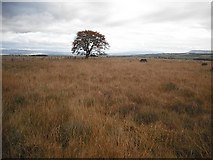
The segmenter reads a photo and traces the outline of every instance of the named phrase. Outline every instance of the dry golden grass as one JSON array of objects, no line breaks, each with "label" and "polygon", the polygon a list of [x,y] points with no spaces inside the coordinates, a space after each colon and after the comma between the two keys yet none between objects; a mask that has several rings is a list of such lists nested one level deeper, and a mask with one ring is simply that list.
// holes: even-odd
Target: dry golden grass
[{"label": "dry golden grass", "polygon": [[18,58],[13,59],[4,57],[2,66],[3,72],[2,88],[3,94],[3,158],[28,157],[47,157],[139,157],[143,158],[148,157],[211,157],[211,115],[210,115],[212,99],[211,94],[211,64],[202,67],[201,62],[194,61],[162,60],[149,59],[147,63],[140,63],[138,59],[122,58],[78,59],[45,59],[28,58],[24,59]]}]

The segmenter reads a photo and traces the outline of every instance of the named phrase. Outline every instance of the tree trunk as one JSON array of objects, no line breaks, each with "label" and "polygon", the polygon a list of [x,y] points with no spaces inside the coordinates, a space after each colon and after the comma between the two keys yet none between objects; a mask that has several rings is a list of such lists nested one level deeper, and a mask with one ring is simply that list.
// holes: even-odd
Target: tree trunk
[{"label": "tree trunk", "polygon": [[88,50],[86,53],[85,59],[88,59],[90,54],[90,52]]},{"label": "tree trunk", "polygon": [[90,49],[88,48],[87,47],[86,54],[86,58],[85,56],[86,60],[89,56],[92,50],[94,45],[92,45]]},{"label": "tree trunk", "polygon": [[89,55],[90,54],[86,54],[85,59],[88,59]]}]

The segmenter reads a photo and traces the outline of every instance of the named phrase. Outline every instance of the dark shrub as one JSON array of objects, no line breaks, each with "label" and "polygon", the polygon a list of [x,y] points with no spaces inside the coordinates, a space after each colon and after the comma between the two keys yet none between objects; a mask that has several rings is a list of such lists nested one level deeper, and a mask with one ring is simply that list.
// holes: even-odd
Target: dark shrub
[{"label": "dark shrub", "polygon": [[128,114],[137,112],[139,109],[140,108],[136,105],[125,105],[127,106],[123,106],[118,109],[119,115],[123,117],[127,116]]},{"label": "dark shrub", "polygon": [[86,98],[88,99],[84,99],[84,105],[88,107],[90,107],[94,105],[95,104],[95,100],[92,98]]},{"label": "dark shrub", "polygon": [[27,145],[23,147],[20,153],[21,154],[21,158],[31,157],[35,158],[39,158],[43,156],[44,152],[42,148],[39,146],[34,144],[32,145]]},{"label": "dark shrub", "polygon": [[162,89],[165,91],[171,91],[176,90],[179,88],[176,86],[177,85],[171,82],[167,83],[162,85]]},{"label": "dark shrub", "polygon": [[195,126],[195,124],[194,119],[187,117],[186,116],[183,120],[183,127],[186,129],[192,130]]},{"label": "dark shrub", "polygon": [[189,98],[190,98],[194,97],[195,93],[192,91],[188,89],[181,89],[180,91],[179,89],[179,94],[184,97]]},{"label": "dark shrub", "polygon": [[203,112],[203,109],[201,105],[195,102],[190,103],[186,104],[183,104],[182,102],[176,101],[178,102],[173,103],[170,107],[171,110],[177,112],[175,113],[181,114],[186,113],[190,115],[197,115]]},{"label": "dark shrub", "polygon": [[128,93],[127,95],[129,100],[134,103],[139,104],[145,103],[143,101],[143,97],[142,97],[139,95],[137,95],[133,93]]},{"label": "dark shrub", "polygon": [[20,95],[16,94],[18,95],[14,95],[11,99],[11,100],[4,99],[2,100],[3,104],[3,108],[2,109],[5,114],[9,113],[13,113],[20,109],[26,102],[26,98],[24,96]]},{"label": "dark shrub", "polygon": [[94,106],[95,102],[95,99],[92,97],[86,97],[84,98],[78,100],[78,101],[80,105],[84,105],[85,107],[89,107]]},{"label": "dark shrub", "polygon": [[157,121],[158,121],[159,117],[158,119],[158,115],[153,112],[138,112],[140,113],[136,113],[134,117],[134,121],[139,124],[148,124],[153,123]]},{"label": "dark shrub", "polygon": [[[11,153],[12,154],[14,155],[18,158],[20,158],[22,157],[21,153],[23,148],[24,142],[24,137],[20,130],[19,130],[16,128],[10,127],[12,128],[6,128],[8,129],[3,128],[2,145],[3,151],[2,149],[3,153],[2,151],[3,155],[3,158],[9,157]],[[12,153],[10,152],[13,151]]]},{"label": "dark shrub", "polygon": [[14,100],[15,104],[20,105],[22,105],[25,101],[25,97],[21,96],[17,96],[13,98],[15,99]]}]

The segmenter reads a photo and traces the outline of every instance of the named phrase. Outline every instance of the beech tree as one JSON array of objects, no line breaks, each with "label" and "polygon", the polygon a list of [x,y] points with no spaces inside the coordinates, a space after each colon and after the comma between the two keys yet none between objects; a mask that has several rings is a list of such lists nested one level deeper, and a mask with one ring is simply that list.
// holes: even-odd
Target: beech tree
[{"label": "beech tree", "polygon": [[93,54],[97,55],[104,54],[104,50],[109,48],[109,44],[108,43],[105,39],[105,36],[101,34],[98,32],[93,31],[89,30],[84,30],[86,31],[80,31],[77,33],[77,37],[75,39],[73,43],[73,45],[72,50],[71,48],[73,54],[81,54],[85,55],[85,58],[87,58]]}]

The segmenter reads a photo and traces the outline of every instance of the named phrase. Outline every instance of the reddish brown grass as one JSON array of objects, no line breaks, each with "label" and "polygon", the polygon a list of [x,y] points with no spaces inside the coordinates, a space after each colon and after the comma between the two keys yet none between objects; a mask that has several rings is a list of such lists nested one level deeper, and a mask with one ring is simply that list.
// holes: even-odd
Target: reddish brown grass
[{"label": "reddish brown grass", "polygon": [[210,123],[211,119],[210,113],[211,105],[211,65],[202,66],[200,62],[192,61],[166,60],[161,60],[149,59],[147,63],[140,63],[138,59],[119,58],[87,59],[89,60],[71,59],[37,59],[29,58],[23,59],[15,58],[12,62],[9,57],[3,59],[2,69],[3,73],[2,92],[3,96],[3,158],[11,158],[24,157],[33,158],[40,157],[44,158],[59,157],[137,157],[145,158],[164,157],[211,157],[211,127]]}]

